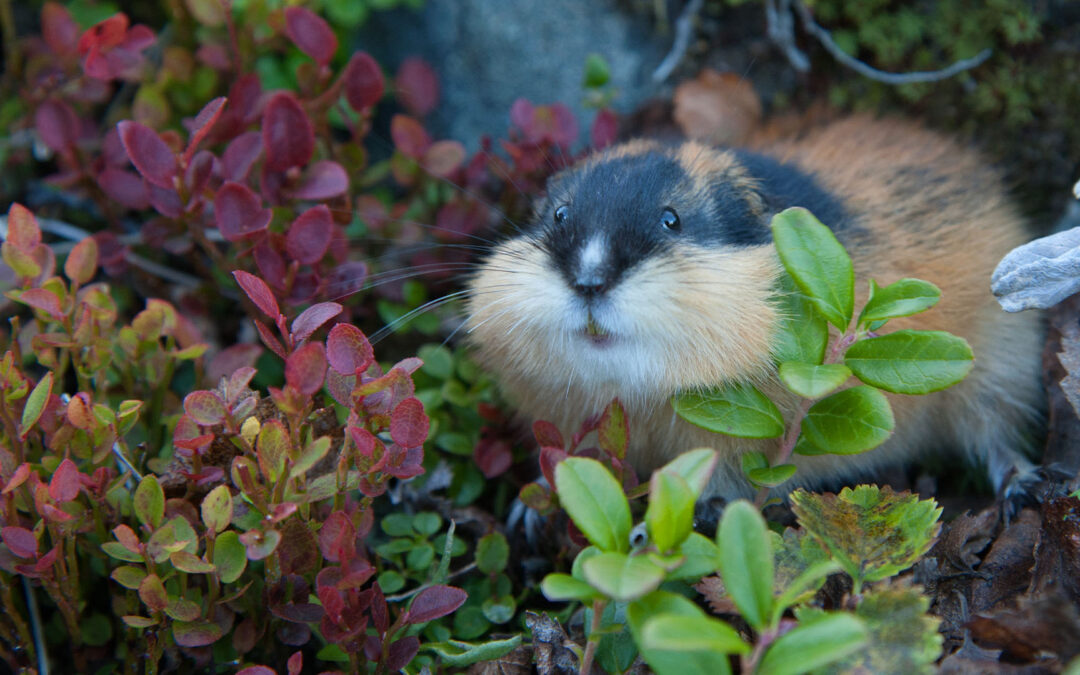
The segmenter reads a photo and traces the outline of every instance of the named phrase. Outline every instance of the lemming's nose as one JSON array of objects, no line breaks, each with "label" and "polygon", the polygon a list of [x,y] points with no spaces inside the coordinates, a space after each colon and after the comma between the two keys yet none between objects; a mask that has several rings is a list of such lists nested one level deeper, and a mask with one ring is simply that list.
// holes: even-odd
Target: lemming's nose
[{"label": "lemming's nose", "polygon": [[580,274],[576,277],[572,286],[574,291],[586,299],[600,295],[607,290],[608,282],[601,274],[594,272]]}]

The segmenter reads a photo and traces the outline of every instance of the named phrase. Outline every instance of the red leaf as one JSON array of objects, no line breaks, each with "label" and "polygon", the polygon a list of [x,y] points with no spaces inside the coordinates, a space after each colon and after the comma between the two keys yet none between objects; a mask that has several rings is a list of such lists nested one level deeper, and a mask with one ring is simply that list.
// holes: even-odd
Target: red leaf
[{"label": "red leaf", "polygon": [[326,21],[306,8],[298,7],[290,7],[285,10],[285,32],[298,48],[322,66],[328,65],[335,53],[338,46],[337,38]]},{"label": "red leaf", "polygon": [[550,447],[542,447],[540,451],[539,460],[541,471],[550,486],[555,486],[554,482],[555,466],[561,461],[567,457],[569,454],[560,448]]},{"label": "red leaf", "polygon": [[204,150],[195,154],[188,164],[184,180],[187,191],[191,199],[195,199],[201,196],[213,173],[217,159],[212,152]]},{"label": "red leaf", "polygon": [[327,357],[332,368],[337,372],[343,375],[354,375],[357,371],[364,372],[374,361],[373,349],[365,335],[357,328],[349,324],[339,323],[330,330],[327,339]]},{"label": "red leaf", "polygon": [[557,448],[564,448],[565,446],[561,433],[555,425],[550,422],[542,420],[537,420],[532,424],[532,429],[537,441],[538,445]]},{"label": "red leaf", "polygon": [[599,421],[598,429],[597,429],[600,448],[609,454],[621,459],[625,457],[629,433],[628,421],[624,409],[619,400],[615,399],[605,409]]},{"label": "red leaf", "polygon": [[286,664],[287,670],[287,675],[300,675],[303,667],[303,654],[301,651],[297,651],[290,656]]},{"label": "red leaf", "polygon": [[91,430],[95,425],[96,419],[91,411],[92,406],[89,395],[83,391],[70,398],[65,412],[70,423],[77,428],[84,430]]},{"label": "red leaf", "polygon": [[267,169],[273,171],[283,171],[295,166],[306,165],[314,152],[314,134],[312,124],[299,102],[291,93],[281,92],[272,97],[264,110],[262,126],[263,142],[267,157],[266,162]]},{"label": "red leaf", "polygon": [[78,496],[80,487],[78,468],[71,459],[65,458],[60,464],[52,476],[48,489],[50,497],[60,504],[73,500]]},{"label": "red leaf", "polygon": [[326,159],[312,164],[305,172],[300,182],[291,192],[292,196],[297,199],[316,201],[329,199],[344,194],[348,188],[349,184],[348,174],[340,164]]},{"label": "red leaf", "polygon": [[411,624],[425,623],[451,613],[464,604],[468,596],[464,590],[456,587],[441,585],[437,585],[426,588],[417,594],[408,611],[407,621]]},{"label": "red leaf", "polygon": [[108,167],[97,175],[97,183],[109,198],[127,208],[135,210],[141,210],[149,207],[149,193],[145,181],[135,173],[126,170]]},{"label": "red leaf", "polygon": [[56,295],[42,288],[32,288],[20,293],[18,300],[22,303],[42,311],[49,315],[53,319],[58,321],[63,318],[64,314],[61,308],[59,300]]},{"label": "red leaf", "polygon": [[147,187],[151,204],[159,213],[169,218],[179,218],[183,212],[183,206],[176,191],[172,189],[167,189],[151,183],[147,183]]},{"label": "red leaf", "polygon": [[225,97],[219,97],[212,100],[203,107],[190,124],[190,138],[185,157],[190,158],[196,147],[211,130],[221,115],[227,100]]},{"label": "red leaf", "polygon": [[425,153],[422,163],[425,169],[435,176],[446,177],[459,168],[466,158],[466,151],[463,145],[457,141],[443,140],[432,144]]},{"label": "red leaf", "polygon": [[262,208],[262,203],[256,194],[245,185],[229,181],[219,189],[214,199],[215,221],[224,238],[230,241],[239,241],[250,235],[265,230],[272,218],[272,210]]},{"label": "red leaf", "polygon": [[305,264],[313,264],[321,260],[325,254],[330,243],[333,230],[333,219],[329,208],[324,205],[319,205],[305,211],[293,221],[287,232],[285,245],[287,254],[299,262]]},{"label": "red leaf", "polygon": [[386,667],[388,671],[393,672],[399,671],[409,664],[418,651],[420,643],[418,636],[407,636],[391,643],[387,651]]},{"label": "red leaf", "polygon": [[31,471],[30,463],[24,463],[17,467],[8,483],[4,487],[0,494],[8,494],[21,485],[29,478]]},{"label": "red leaf", "polygon": [[490,479],[500,475],[509,469],[513,462],[513,456],[509,445],[506,441],[499,439],[485,439],[480,440],[474,449],[474,460],[484,476]]},{"label": "red leaf", "polygon": [[410,397],[401,402],[392,412],[390,429],[392,439],[400,446],[405,448],[420,447],[427,438],[430,422],[424,411],[423,406],[419,400],[414,397]]},{"label": "red leaf", "polygon": [[618,126],[617,117],[611,109],[607,108],[603,108],[598,112],[593,121],[590,131],[590,135],[592,147],[597,150],[605,148],[614,143],[617,137]]},{"label": "red leaf", "polygon": [[282,345],[266,325],[260,321],[255,320],[256,327],[261,339],[266,346],[278,356],[283,359],[287,357],[286,353]]},{"label": "red leaf", "polygon": [[123,13],[118,13],[90,27],[78,40],[77,47],[80,54],[85,54],[94,49],[108,49],[119,45],[125,38],[129,24],[129,18]]},{"label": "red leaf", "polygon": [[21,527],[11,526],[0,528],[0,538],[16,557],[28,559],[36,559],[38,550],[38,543],[32,531]]},{"label": "red leaf", "polygon": [[211,383],[216,383],[223,377],[241,368],[254,366],[256,360],[263,351],[259,345],[251,343],[239,343],[223,349],[212,357],[206,368],[206,380]]},{"label": "red leaf", "polygon": [[199,390],[189,393],[184,399],[183,404],[185,412],[200,425],[211,426],[223,422],[227,413],[226,405],[219,395],[214,392],[203,390]]},{"label": "red leaf", "polygon": [[319,532],[319,547],[325,559],[330,562],[349,561],[355,554],[355,548],[356,530],[347,514],[341,511],[335,511],[326,518]]},{"label": "red leaf", "polygon": [[273,293],[264,281],[256,276],[241,270],[232,272],[235,280],[251,301],[265,314],[274,321],[281,314]]},{"label": "red leaf", "polygon": [[357,52],[351,57],[343,76],[346,100],[353,109],[360,112],[375,105],[382,98],[385,88],[384,78],[381,69],[376,61],[367,52]]},{"label": "red leaf", "polygon": [[291,325],[290,332],[295,343],[301,343],[328,321],[340,314],[343,309],[341,305],[331,302],[325,302],[313,305],[296,317]]},{"label": "red leaf", "polygon": [[287,271],[286,263],[277,250],[273,248],[267,240],[263,239],[254,248],[252,254],[258,271],[262,278],[271,280],[272,285],[279,290],[284,290],[283,286],[286,279]]},{"label": "red leaf", "polygon": [[41,233],[36,218],[32,212],[24,206],[18,203],[12,203],[8,212],[8,229],[6,241],[16,248],[28,253],[34,249],[41,241]]},{"label": "red leaf", "polygon": [[44,144],[55,152],[62,152],[66,150],[77,142],[81,121],[67,102],[48,99],[37,108],[35,115],[35,127]]},{"label": "red leaf", "polygon": [[79,28],[65,7],[55,2],[46,2],[42,8],[41,19],[42,36],[49,47],[56,55],[67,55],[76,53],[76,48],[79,38]]},{"label": "red leaf", "polygon": [[88,283],[93,277],[97,269],[98,257],[98,249],[96,241],[91,237],[86,237],[75,245],[65,261],[64,268],[66,276],[80,285]]},{"label": "red leaf", "polygon": [[262,151],[262,137],[258,131],[251,131],[239,135],[228,144],[222,157],[222,175],[225,180],[241,182],[246,180],[252,167],[259,157]]},{"label": "red leaf", "polygon": [[397,96],[402,105],[412,114],[418,117],[423,117],[433,110],[437,103],[439,96],[439,83],[436,75],[429,65],[420,58],[409,58],[402,62],[395,77]]},{"label": "red leaf", "polygon": [[248,666],[235,674],[238,675],[277,675],[276,671],[269,667],[261,665]]},{"label": "red leaf", "polygon": [[118,123],[117,127],[121,141],[131,161],[142,176],[151,183],[166,188],[173,188],[173,178],[177,175],[178,167],[175,155],[169,147],[156,132],[145,126],[136,122],[126,120]]},{"label": "red leaf", "polygon": [[307,396],[317,393],[322,386],[327,368],[325,350],[322,344],[317,342],[305,344],[290,355],[286,361],[285,368],[286,383]]},{"label": "red leaf", "polygon": [[413,118],[399,114],[393,117],[391,123],[391,134],[395,147],[405,155],[419,161],[431,145],[431,138],[419,122]]},{"label": "red leaf", "polygon": [[323,290],[329,297],[337,299],[347,297],[363,289],[367,275],[367,265],[360,261],[349,261],[334,267],[330,274],[323,279]]}]

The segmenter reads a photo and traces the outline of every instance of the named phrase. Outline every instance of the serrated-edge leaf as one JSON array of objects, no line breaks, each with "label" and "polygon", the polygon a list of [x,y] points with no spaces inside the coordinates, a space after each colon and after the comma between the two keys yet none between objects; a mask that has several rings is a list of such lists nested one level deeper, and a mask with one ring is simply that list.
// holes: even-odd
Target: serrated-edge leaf
[{"label": "serrated-edge leaf", "polygon": [[784,432],[783,416],[774,403],[752,385],[743,384],[700,392],[686,392],[678,394],[672,399],[672,406],[677,414],[690,423],[710,431],[743,438],[773,438],[781,436]]},{"label": "serrated-edge leaf", "polygon": [[905,394],[923,394],[942,390],[959,382],[972,370],[974,357],[969,344],[962,338],[943,331],[902,330],[877,337],[861,340],[850,346],[845,354],[844,362],[861,381],[891,392]]},{"label": "serrated-edge leaf", "polygon": [[805,593],[823,582],[827,576],[842,571],[842,566],[836,560],[828,559],[815,562],[810,565],[797,576],[790,583],[775,599],[774,610],[772,621],[774,624],[779,621],[783,612]]},{"label": "serrated-edge leaf", "polygon": [[590,541],[603,550],[623,552],[628,551],[631,520],[629,505],[620,485],[607,469],[599,462],[590,458],[570,457],[557,464],[555,471],[556,487],[561,504],[575,524]]},{"label": "serrated-edge leaf", "polygon": [[726,507],[717,532],[717,543],[720,549],[720,573],[726,589],[743,616],[752,627],[759,631],[766,627],[772,613],[774,562],[768,530],[764,520],[757,508],[745,500],[739,500]]}]

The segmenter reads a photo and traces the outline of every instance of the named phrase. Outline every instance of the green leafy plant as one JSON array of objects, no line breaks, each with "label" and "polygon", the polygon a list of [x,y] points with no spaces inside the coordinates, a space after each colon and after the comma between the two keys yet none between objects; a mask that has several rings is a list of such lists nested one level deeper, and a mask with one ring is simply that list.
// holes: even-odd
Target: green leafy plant
[{"label": "green leafy plant", "polygon": [[[549,574],[540,586],[548,599],[579,601],[587,607],[587,641],[579,656],[583,674],[596,659],[609,672],[624,672],[639,654],[658,673],[729,673],[729,658],[737,655],[744,673],[838,672],[880,659],[902,659],[918,670],[934,660],[941,649],[935,620],[924,617],[928,604],[916,588],[897,586],[864,593],[866,583],[891,578],[917,561],[937,536],[940,511],[932,501],[869,486],[825,496],[796,493],[801,531],[771,532],[757,508],[744,500],[728,504],[713,540],[693,531],[693,506],[718,460],[715,451],[702,449],[683,454],[653,474],[643,523],[648,539],[636,537],[630,505],[617,480],[598,460],[571,456],[556,464],[555,481],[560,503],[590,543],[575,559],[570,574]],[[706,592],[714,607],[723,602],[751,628],[752,640],[674,591],[681,585],[718,573]],[[855,590],[843,606],[828,612],[812,604],[827,575],[844,572],[853,578]],[[634,645],[616,645],[613,638],[629,626]]]},{"label": "green leafy plant", "polygon": [[[776,215],[771,223],[776,250],[787,275],[779,302],[784,314],[779,336],[777,376],[784,387],[801,400],[787,420],[777,405],[750,383],[734,383],[707,391],[681,393],[671,400],[675,411],[687,421],[712,431],[745,438],[780,438],[780,447],[772,463],[762,452],[745,452],[742,467],[749,480],[761,489],[757,502],[763,503],[769,489],[784,484],[797,469],[789,461],[792,455],[857,454],[871,450],[889,439],[895,424],[891,407],[883,391],[901,394],[925,394],[950,387],[964,378],[973,366],[973,352],[964,339],[942,331],[901,330],[883,334],[879,333],[889,320],[925,312],[940,300],[940,291],[931,283],[915,279],[902,279],[883,287],[871,279],[868,300],[855,316],[854,271],[851,259],[833,233],[804,208],[790,208]],[[830,338],[830,324],[839,333]]]}]

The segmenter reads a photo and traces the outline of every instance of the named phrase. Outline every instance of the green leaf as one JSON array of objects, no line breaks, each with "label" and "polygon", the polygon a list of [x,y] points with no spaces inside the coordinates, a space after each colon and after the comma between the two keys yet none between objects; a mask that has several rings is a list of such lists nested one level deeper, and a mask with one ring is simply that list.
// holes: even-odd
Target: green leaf
[{"label": "green leaf", "polygon": [[213,563],[217,570],[217,574],[223,583],[231,583],[240,578],[246,567],[246,549],[239,539],[239,534],[231,529],[220,534],[216,539],[213,554]]},{"label": "green leaf", "polygon": [[504,535],[497,532],[493,532],[479,539],[477,545],[475,559],[478,570],[485,574],[492,574],[500,572],[507,566],[509,555],[509,546]]},{"label": "green leaf", "polygon": [[864,594],[855,611],[856,616],[863,620],[869,631],[869,643],[844,661],[833,665],[830,671],[843,673],[866,672],[891,672],[929,675],[938,671],[934,666],[942,651],[943,637],[939,630],[940,618],[927,614],[931,599],[920,592],[919,588],[894,584],[893,586],[876,586],[872,593]]},{"label": "green leaf", "polygon": [[232,496],[228,486],[223,484],[218,486],[209,492],[201,503],[201,514],[203,522],[209,531],[220,534],[231,522],[233,510]]},{"label": "green leaf", "polygon": [[583,563],[582,568],[585,579],[589,584],[605,595],[617,601],[630,601],[641,597],[656,589],[664,579],[664,570],[644,556],[629,556],[624,553],[604,552],[590,558]]},{"label": "green leaf", "polygon": [[931,548],[940,530],[941,509],[933,499],[919,500],[918,496],[907,492],[896,493],[891,488],[861,485],[854,489],[845,488],[837,495],[829,494],[817,495],[798,490],[791,495],[792,507],[802,527],[825,547],[856,582],[856,594],[862,583],[886,578],[895,575],[914,564]]},{"label": "green leaf", "polygon": [[782,415],[774,403],[752,385],[744,384],[714,389],[703,392],[688,392],[677,394],[672,400],[672,406],[679,416],[693,424],[711,431],[744,438],[774,438],[784,434],[784,423]]},{"label": "green leaf", "polygon": [[112,542],[106,542],[101,545],[103,551],[112,558],[127,562],[141,563],[145,561],[140,554],[130,551],[119,542],[114,541]]},{"label": "green leaf", "polygon": [[445,642],[429,643],[422,644],[420,648],[430,650],[436,653],[444,664],[456,668],[460,668],[484,661],[493,661],[502,657],[514,650],[522,643],[523,636],[519,634],[505,640],[494,640],[482,643],[473,643],[451,640]]},{"label": "green leaf", "polygon": [[657,470],[661,472],[680,475],[694,492],[695,499],[699,498],[704,491],[711,478],[719,457],[717,452],[709,448],[699,448],[681,454]]},{"label": "green leaf", "polygon": [[628,550],[630,529],[632,525],[629,505],[621,486],[606,468],[599,462],[590,458],[570,457],[558,463],[555,469],[555,483],[560,502],[575,524],[590,541],[602,550],[624,552]]},{"label": "green leaf", "polygon": [[819,561],[810,565],[787,586],[780,595],[776,597],[772,622],[777,623],[786,609],[796,603],[808,593],[816,591],[824,582],[829,575],[843,570],[841,565],[833,559]]},{"label": "green leaf", "polygon": [[720,573],[724,584],[733,601],[749,624],[759,631],[767,627],[770,619],[773,600],[773,585],[774,563],[769,531],[758,509],[745,500],[739,500],[728,505],[724,512],[717,534],[717,541],[720,551]]},{"label": "green leaf", "polygon": [[583,85],[586,88],[599,88],[607,84],[610,79],[610,70],[606,61],[603,56],[597,53],[591,53],[587,55],[585,62]]},{"label": "green leaf", "polygon": [[845,363],[861,381],[891,392],[906,394],[923,394],[944,389],[961,381],[973,368],[973,355],[970,347],[964,339],[943,331],[925,331],[901,330],[878,337],[861,340],[850,346],[845,355]]},{"label": "green leaf", "polygon": [[437,344],[427,344],[420,347],[417,355],[423,362],[421,371],[439,380],[448,380],[453,374],[454,363],[452,353],[447,347]]},{"label": "green leaf", "polygon": [[782,464],[774,467],[751,469],[747,474],[748,478],[757,486],[770,488],[778,486],[792,477],[796,471],[796,466],[793,464]]},{"label": "green leaf", "polygon": [[215,567],[196,555],[185,551],[177,551],[170,554],[169,559],[175,569],[189,573],[196,574],[205,574],[215,572]]},{"label": "green leaf", "polygon": [[854,307],[854,271],[851,259],[833,233],[806,209],[796,207],[787,209],[774,216],[771,224],[775,246],[780,260],[801,291],[806,294],[825,319],[844,332],[850,324]]},{"label": "green leaf", "polygon": [[148,574],[144,569],[132,566],[120,566],[113,570],[110,577],[122,586],[132,590],[136,590]]},{"label": "green leaf", "polygon": [[321,436],[308,444],[291,465],[289,473],[290,477],[294,478],[302,475],[314,466],[325,457],[331,446],[331,438],[328,436]]},{"label": "green leaf", "polygon": [[545,576],[541,583],[541,591],[547,599],[555,602],[573,600],[585,602],[604,596],[586,582],[565,574],[553,573]]},{"label": "green leaf", "polygon": [[869,298],[858,319],[858,324],[862,326],[872,322],[907,316],[923,312],[933,306],[940,300],[941,290],[932,283],[917,279],[905,278],[882,288],[874,280],[870,280],[870,293]]},{"label": "green leaf", "polygon": [[682,543],[693,529],[694,506],[696,501],[696,495],[694,491],[680,475],[659,471],[652,474],[649,501],[645,516],[645,520],[651,541],[660,552],[669,551]]},{"label": "green leaf", "polygon": [[483,601],[481,608],[485,617],[494,624],[504,624],[512,619],[517,608],[516,601],[513,596],[508,594],[494,598],[489,597]]},{"label": "green leaf", "polygon": [[23,440],[40,418],[44,410],[45,405],[52,391],[53,379],[53,372],[49,370],[35,386],[27,399],[23,410],[19,433]]},{"label": "green leaf", "polygon": [[779,376],[784,385],[792,392],[805,398],[818,399],[832,392],[842,385],[852,374],[850,369],[842,364],[830,364],[816,365],[799,362],[784,362],[779,365]]},{"label": "green leaf", "polygon": [[852,654],[863,647],[868,642],[868,632],[862,621],[849,613],[826,613],[820,618],[807,624],[801,624],[776,640],[767,650],[759,666],[755,671],[755,675],[797,675],[815,670]]},{"label": "green leaf", "polygon": [[706,651],[718,654],[745,654],[750,652],[750,647],[731,626],[713,618],[696,616],[682,616],[675,614],[661,614],[645,621],[642,633],[642,645],[645,649],[688,652]]},{"label": "green leaf", "polygon": [[781,318],[777,331],[774,355],[778,362],[795,361],[816,364],[822,363],[828,341],[828,323],[815,308],[810,299],[799,291],[789,275],[782,275],[781,280],[781,292],[777,302]]},{"label": "green leaf", "polygon": [[786,528],[782,534],[771,532],[771,537],[775,553],[774,596],[782,595],[786,593],[792,604],[809,600],[823,583],[824,579],[816,582],[797,595],[788,591],[803,583],[800,579],[805,572],[819,563],[831,561],[829,553],[815,538],[804,531]]},{"label": "green leaf", "polygon": [[695,582],[707,575],[715,573],[720,564],[720,551],[710,538],[692,531],[679,548],[679,553],[684,559],[683,563],[673,571],[668,573],[667,580],[686,580]]},{"label": "green leaf", "polygon": [[693,652],[652,649],[644,646],[642,632],[647,620],[661,615],[705,618],[705,613],[691,601],[680,595],[666,591],[656,591],[627,605],[627,622],[635,641],[639,646],[642,657],[658,675],[726,675],[731,673],[727,655],[708,651]]},{"label": "green leaf", "polygon": [[856,386],[836,393],[814,404],[809,410],[802,424],[802,434],[812,446],[800,445],[794,449],[801,454],[857,454],[878,446],[888,438],[894,427],[894,418],[887,399],[879,390],[866,386]]},{"label": "green leaf", "polygon": [[146,474],[136,488],[133,500],[133,507],[137,518],[142,524],[147,525],[153,529],[159,527],[164,516],[165,504],[165,498],[164,493],[156,477],[152,474]]}]

